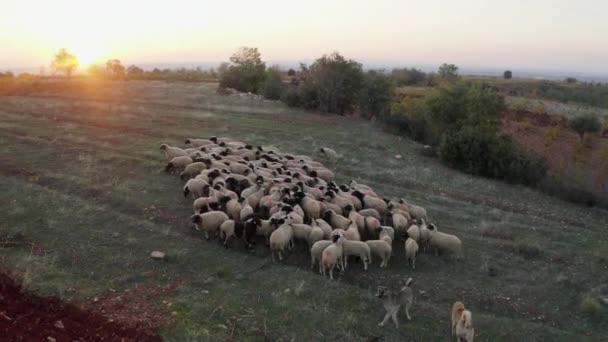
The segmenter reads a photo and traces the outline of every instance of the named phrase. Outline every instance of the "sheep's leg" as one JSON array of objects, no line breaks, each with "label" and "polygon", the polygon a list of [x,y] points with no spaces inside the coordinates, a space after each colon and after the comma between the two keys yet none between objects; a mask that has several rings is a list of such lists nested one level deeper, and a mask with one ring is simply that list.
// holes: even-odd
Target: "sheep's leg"
[{"label": "sheep's leg", "polygon": [[414,271],[415,269],[415,260],[416,260],[414,256],[412,259],[412,267]]},{"label": "sheep's leg", "polygon": [[367,265],[368,267],[367,263],[367,259],[363,259],[364,268],[365,272],[367,269]]},{"label": "sheep's leg", "polygon": [[282,259],[282,255],[281,250],[278,251],[279,261],[282,261],[283,257]]},{"label": "sheep's leg", "polygon": [[207,231],[204,231],[204,235],[206,240],[209,241],[210,239],[209,235]]},{"label": "sheep's leg", "polygon": [[333,273],[334,265],[332,265],[329,270],[330,279],[333,280]]},{"label": "sheep's leg", "polygon": [[311,258],[311,269],[314,269],[315,261],[315,259],[313,255]]}]

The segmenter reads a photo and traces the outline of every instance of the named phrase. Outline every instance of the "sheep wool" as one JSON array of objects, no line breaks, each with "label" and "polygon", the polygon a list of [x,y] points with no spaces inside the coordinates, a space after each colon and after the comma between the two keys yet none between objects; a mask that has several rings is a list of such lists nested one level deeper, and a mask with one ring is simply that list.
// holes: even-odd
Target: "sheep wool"
[{"label": "sheep wool", "polygon": [[416,241],[410,237],[409,236],[405,243],[405,248],[406,260],[408,263],[411,259],[412,265],[412,269],[415,269],[415,261],[418,250],[418,245]]},{"label": "sheep wool", "polygon": [[382,240],[370,240],[364,241],[370,248],[372,254],[378,256],[381,260],[380,267],[387,267],[390,258],[392,254],[392,246],[388,241],[380,239]]}]

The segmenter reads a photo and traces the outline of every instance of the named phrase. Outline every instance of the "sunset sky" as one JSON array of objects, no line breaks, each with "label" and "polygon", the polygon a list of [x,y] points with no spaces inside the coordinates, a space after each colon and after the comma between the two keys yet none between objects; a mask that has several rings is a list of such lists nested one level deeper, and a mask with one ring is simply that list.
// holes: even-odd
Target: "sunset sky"
[{"label": "sunset sky", "polygon": [[3,0],[0,5],[0,68],[48,66],[54,52],[63,47],[75,52],[83,64],[112,57],[122,60],[124,64],[183,62],[209,62],[224,61],[240,46],[258,46],[265,60],[274,61],[309,60],[334,50],[364,63],[375,62],[404,65],[428,65],[448,62],[466,66],[565,70],[589,72],[608,72],[608,1],[596,0],[561,1],[557,0],[419,0],[333,1],[329,0],[291,1],[257,0],[203,1],[75,1],[59,0],[51,1]]}]

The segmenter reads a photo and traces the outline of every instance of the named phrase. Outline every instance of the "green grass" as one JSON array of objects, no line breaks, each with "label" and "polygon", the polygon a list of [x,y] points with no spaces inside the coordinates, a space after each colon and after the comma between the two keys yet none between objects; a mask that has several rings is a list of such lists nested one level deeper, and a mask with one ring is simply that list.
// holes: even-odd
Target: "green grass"
[{"label": "green grass", "polygon": [[[0,267],[13,273],[33,292],[61,297],[82,304],[110,290],[120,291],[148,284],[179,283],[178,290],[166,298],[177,313],[176,323],[159,331],[168,341],[231,340],[366,340],[377,337],[387,340],[448,340],[451,303],[462,299],[473,312],[479,341],[545,340],[562,341],[580,338],[599,341],[608,338],[608,323],[603,314],[593,320],[578,310],[582,296],[602,284],[606,261],[601,255],[605,249],[608,212],[571,205],[524,187],[469,176],[441,166],[437,160],[419,155],[417,143],[389,134],[368,122],[289,109],[278,103],[215,94],[215,84],[169,82],[79,82],[35,88],[26,95],[0,96],[0,240]],[[406,267],[402,243],[397,243],[389,267],[381,270],[375,264],[365,273],[356,265],[335,283],[309,270],[309,259],[303,247],[290,254],[284,263],[271,263],[267,249],[259,245],[255,253],[247,253],[237,244],[227,251],[216,242],[206,242],[190,228],[191,202],[180,195],[181,180],[164,174],[160,143],[182,144],[184,137],[204,137],[214,135],[234,137],[258,145],[274,145],[286,151],[315,155],[316,148],[329,145],[344,156],[335,168],[340,182],[352,179],[368,184],[387,197],[404,197],[425,207],[440,230],[458,235],[465,245],[465,258],[462,263],[421,253],[415,272]],[[402,321],[401,329],[375,326],[383,316],[381,304],[371,295],[377,285],[398,285],[412,275],[416,297],[411,322]],[[149,259],[152,250],[162,250],[169,256],[166,262]],[[529,245],[539,250],[531,256],[526,252]]]}]

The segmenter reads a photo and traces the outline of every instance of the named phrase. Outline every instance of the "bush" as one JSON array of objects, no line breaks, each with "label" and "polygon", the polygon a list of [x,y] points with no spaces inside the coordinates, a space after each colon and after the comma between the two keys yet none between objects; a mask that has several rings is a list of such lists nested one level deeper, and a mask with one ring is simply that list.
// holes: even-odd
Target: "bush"
[{"label": "bush", "polygon": [[364,78],[363,87],[360,93],[358,101],[361,112],[368,117],[388,115],[391,109],[393,83],[389,76],[380,71],[371,70],[366,73]]},{"label": "bush", "polygon": [[511,79],[512,77],[512,71],[508,70],[504,71],[503,75],[504,79]]},{"label": "bush", "polygon": [[600,132],[602,129],[602,124],[597,116],[590,114],[585,114],[587,115],[582,115],[569,120],[569,126],[578,133],[582,141],[585,133],[591,133]]},{"label": "bush", "polygon": [[579,305],[579,311],[585,314],[592,316],[598,316],[601,311],[602,307],[598,300],[594,298],[589,295],[585,295],[587,296],[584,296]]},{"label": "bush", "polygon": [[428,118],[428,109],[423,98],[407,98],[397,103],[393,104],[390,115],[386,115],[381,117],[384,123],[403,132],[415,140],[427,144],[434,144],[433,135]]},{"label": "bush", "polygon": [[467,126],[458,131],[447,133],[443,135],[439,149],[440,158],[445,163],[450,166],[472,174],[531,185],[535,185],[545,176],[547,169],[546,161],[540,157],[530,153],[522,151],[512,142],[511,138],[505,135],[499,135],[483,126]]},{"label": "bush", "polygon": [[230,58],[231,64],[221,75],[220,83],[220,87],[227,88],[232,88],[244,92],[258,93],[263,83],[265,75],[265,63],[261,61],[261,55],[257,48],[242,47]]},{"label": "bush", "polygon": [[280,99],[283,92],[283,87],[282,73],[277,67],[273,67],[266,70],[265,80],[263,84],[261,93],[266,99],[275,100]]},{"label": "bush", "polygon": [[281,97],[281,101],[284,102],[287,106],[292,107],[297,107],[301,106],[301,101],[298,90],[296,87],[290,87],[284,91]]},{"label": "bush", "polygon": [[418,69],[413,68],[409,69],[408,68],[398,69],[397,68],[392,70],[391,75],[394,81],[397,85],[402,86],[420,85],[424,84],[427,76],[425,73]]}]

